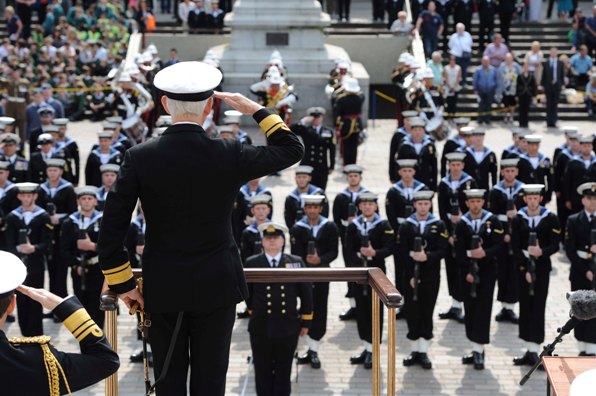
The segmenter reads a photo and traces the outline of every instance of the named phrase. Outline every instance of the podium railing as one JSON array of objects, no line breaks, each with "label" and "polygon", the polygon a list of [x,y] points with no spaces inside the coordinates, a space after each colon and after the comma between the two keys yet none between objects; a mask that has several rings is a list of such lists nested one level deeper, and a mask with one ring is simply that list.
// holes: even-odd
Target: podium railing
[{"label": "podium railing", "polygon": [[[395,309],[402,305],[402,296],[380,268],[362,268],[314,268],[292,269],[244,269],[245,276],[248,283],[314,282],[352,282],[362,284],[368,284],[372,290],[372,323],[373,345],[372,396],[381,396],[380,313],[379,299],[388,310],[388,335],[387,374],[386,395],[394,396],[396,392],[395,383],[396,358]],[[117,339],[117,317],[114,313],[118,304],[114,297],[115,304],[101,306],[106,312],[106,337],[115,343]],[[106,380],[106,396],[118,396],[117,372],[113,375]],[[133,269],[136,278],[141,276],[141,270]],[[108,294],[114,292],[103,292]]]}]

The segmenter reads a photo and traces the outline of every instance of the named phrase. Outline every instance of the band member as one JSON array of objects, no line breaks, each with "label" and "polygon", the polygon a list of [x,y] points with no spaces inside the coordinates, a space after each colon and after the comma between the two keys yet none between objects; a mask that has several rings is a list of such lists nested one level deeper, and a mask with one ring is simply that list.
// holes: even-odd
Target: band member
[{"label": "band member", "polygon": [[[234,237],[238,245],[240,245],[243,230],[253,222],[251,214],[251,199],[259,195],[265,194],[270,196],[272,195],[270,191],[260,183],[260,178],[256,178],[243,185],[238,192],[232,213],[232,228]],[[269,218],[271,218],[273,211],[272,203],[271,201]]]},{"label": "band member", "polygon": [[234,136],[239,142],[249,144],[253,144],[251,139],[247,132],[246,132],[240,128],[242,113],[235,110],[228,110],[224,112],[225,116],[223,122],[224,125],[228,125],[232,127],[232,132]]},{"label": "band member", "polygon": [[103,131],[98,133],[99,143],[98,148],[91,151],[87,159],[85,170],[85,180],[88,185],[93,185],[97,187],[100,187],[102,183],[100,166],[108,163],[113,164],[120,165],[123,160],[121,153],[111,146],[113,131]]},{"label": "band member", "polygon": [[[380,267],[385,273],[385,258],[393,252],[395,241],[395,234],[388,221],[382,218],[378,213],[377,195],[370,192],[364,192],[359,195],[357,203],[362,214],[355,218],[348,226],[346,233],[346,255],[344,259],[347,267]],[[372,291],[369,285],[356,284],[354,288],[354,296],[356,300],[356,317],[359,336],[365,346],[361,354],[353,356],[350,360],[352,364],[363,364],[365,369],[372,369]],[[380,310],[380,329],[383,325],[383,310]]]},{"label": "band member", "polygon": [[27,181],[29,174],[29,162],[23,157],[17,154],[17,151],[21,141],[18,135],[11,133],[6,133],[0,137],[0,140],[3,144],[3,151],[2,160],[10,163],[9,170],[10,171],[9,180],[13,183],[22,183]]},{"label": "band member", "polygon": [[302,118],[299,122],[292,125],[290,127],[294,133],[301,137],[305,148],[305,157],[301,160],[301,165],[307,165],[313,167],[312,178],[312,183],[317,186],[325,190],[327,185],[328,175],[331,174],[335,166],[335,135],[333,130],[323,125],[325,109],[321,107],[312,107],[307,110],[307,116]]},{"label": "band member", "polygon": [[440,164],[441,167],[440,172],[441,177],[445,177],[447,170],[447,162],[446,155],[452,152],[460,151],[461,152],[465,151],[471,144],[471,133],[465,133],[469,131],[473,131],[473,127],[467,127],[471,119],[460,117],[453,120],[456,125],[457,134],[454,135],[447,140],[444,145],[441,157]]},{"label": "band member", "polygon": [[[248,327],[255,371],[256,390],[258,395],[289,396],[291,392],[291,367],[299,336],[306,336],[312,323],[313,313],[312,287],[310,283],[250,283],[247,304],[251,316]],[[283,253],[287,228],[279,224],[268,222],[258,227],[263,236],[263,253],[249,258],[245,263],[245,268],[300,268],[305,266],[300,257]],[[297,302],[300,298],[300,310]]]},{"label": "band member", "polygon": [[96,197],[97,199],[97,205],[96,207],[98,211],[103,211],[107,197],[108,193],[115,182],[117,178],[120,166],[116,164],[112,164],[108,163],[100,166],[102,184],[100,188],[98,188]]},{"label": "band member", "polygon": [[[337,258],[338,254],[339,231],[336,225],[321,215],[325,197],[317,195],[303,195],[305,216],[297,222],[290,231],[291,253],[298,256],[305,262],[306,266],[316,268],[329,267],[331,262]],[[329,289],[329,282],[318,282],[312,284],[313,306],[313,320],[307,337],[308,351],[298,358],[298,364],[310,364],[312,368],[318,369],[322,366],[318,353],[320,341],[326,333],[327,323],[327,312]]]},{"label": "band member", "polygon": [[444,104],[444,92],[443,88],[433,84],[434,74],[432,70],[427,67],[417,73],[421,79],[420,85],[414,93],[410,94],[411,106],[428,119],[430,119],[434,116],[438,116],[433,109],[433,105],[439,114],[440,109]]},{"label": "band member", "polygon": [[523,199],[527,206],[519,210],[517,215],[513,222],[512,240],[518,269],[517,273],[519,286],[520,315],[519,320],[519,337],[525,341],[527,350],[524,355],[513,359],[514,365],[522,365],[526,364],[532,366],[539,361],[538,354],[541,350],[540,345],[544,340],[545,330],[545,310],[552,267],[550,256],[558,252],[561,239],[561,231],[559,221],[556,215],[546,208],[541,206],[543,185],[523,185]]},{"label": "band member", "polygon": [[439,215],[450,235],[448,241],[449,242],[448,251],[445,257],[445,265],[449,294],[452,299],[451,307],[448,311],[439,313],[440,319],[453,319],[464,324],[462,285],[459,264],[457,263],[454,245],[454,230],[461,217],[468,210],[465,204],[466,198],[465,191],[477,187],[475,180],[469,175],[463,171],[466,153],[462,152],[451,152],[446,157],[448,164],[448,175],[441,180],[438,189],[438,195]]},{"label": "band member", "polygon": [[[573,157],[580,154],[580,145],[577,127],[563,127],[566,143],[556,148],[553,157],[553,166],[554,170],[553,183],[553,188],[557,202],[557,212],[564,236],[566,222],[568,217],[572,212],[568,209],[565,203],[565,196],[569,194],[564,190],[565,172],[568,164]],[[568,191],[571,197],[575,196],[577,190],[573,189]]]},{"label": "band member", "polygon": [[578,138],[580,149],[579,154],[569,160],[563,178],[563,195],[565,199],[565,207],[572,213],[576,213],[582,209],[581,197],[574,193],[581,184],[591,181],[590,176],[590,168],[596,161],[596,156],[592,151],[593,147],[592,142],[593,136],[585,135]]},{"label": "band member", "polygon": [[540,135],[526,135],[525,139],[527,143],[527,152],[521,156],[518,165],[519,172],[518,179],[525,184],[542,184],[546,186],[543,192],[544,199],[543,203],[546,205],[551,199],[553,187],[553,176],[554,172],[550,160],[543,154],[539,152],[540,143],[542,138]]},{"label": "band member", "polygon": [[483,209],[486,191],[482,189],[471,189],[465,191],[467,200],[466,201],[469,211],[462,216],[455,229],[455,248],[457,261],[460,265],[460,271],[462,275],[463,294],[464,298],[466,335],[472,345],[472,353],[462,358],[462,364],[473,364],[474,368],[478,370],[484,369],[484,345],[490,343],[490,325],[497,264],[496,256],[502,246],[504,230],[498,218],[490,212]]},{"label": "band member", "polygon": [[357,150],[360,143],[360,135],[364,128],[361,117],[364,95],[361,91],[358,81],[354,78],[350,77],[344,77],[342,81],[343,92],[337,96],[333,111],[336,122],[336,129],[341,145],[341,150],[343,161],[343,165],[355,164],[357,160]]},{"label": "band member", "polygon": [[80,209],[70,215],[63,223],[60,244],[61,253],[66,264],[70,266],[73,283],[73,288],[77,297],[88,311],[92,319],[102,328],[104,323],[104,312],[100,310],[98,302],[102,289],[104,278],[98,265],[97,242],[102,217],[102,213],[96,210],[97,198],[97,187],[93,186],[77,187],[77,202]]},{"label": "band member", "polygon": [[250,88],[251,92],[259,97],[260,104],[270,109],[274,109],[284,122],[289,124],[290,122],[292,107],[298,99],[298,97],[294,91],[292,85],[288,85],[283,76],[279,72],[275,73],[271,73],[266,80],[253,84]]},{"label": "band member", "polygon": [[[577,191],[582,197],[583,210],[570,216],[567,223],[565,239],[565,252],[571,263],[570,273],[569,277],[572,291],[581,290],[595,290],[594,273],[594,268],[592,264],[592,258],[596,253],[596,244],[592,236],[596,233],[596,182],[589,182],[578,187]],[[596,319],[584,321],[580,321],[575,327],[575,337],[579,342],[580,356],[596,356]]]},{"label": "band member", "polygon": [[[17,198],[22,204],[6,216],[6,229],[5,234],[8,251],[19,256],[27,268],[27,276],[23,284],[35,288],[44,288],[45,258],[52,240],[53,225],[47,212],[36,204],[38,185],[33,183],[18,183],[15,187],[18,192]],[[42,307],[20,293],[17,298],[18,321],[21,333],[26,337],[43,335],[42,314]]]},{"label": "band member", "polygon": [[[360,214],[356,203],[360,193],[370,191],[361,185],[363,169],[360,165],[352,164],[344,167],[344,172],[348,186],[338,194],[337,194],[333,203],[333,219],[338,229],[342,247],[342,256],[345,262],[347,256],[346,233],[347,227],[356,216]],[[356,302],[354,296],[354,283],[348,282],[348,291],[345,297],[349,299],[350,308],[341,313],[339,317],[341,321],[356,319]]]},{"label": "band member", "polygon": [[[284,209],[284,218],[287,226],[292,227],[296,221],[302,218],[304,214],[304,203],[302,196],[306,194],[311,195],[320,195],[325,196],[325,194],[321,188],[312,184],[311,183],[313,168],[307,165],[301,165],[295,168],[295,180],[297,187],[286,197]],[[328,201],[325,197],[323,216],[328,216]]]},{"label": "band member", "polygon": [[390,144],[389,159],[389,178],[392,183],[397,182],[396,156],[403,139],[410,135],[411,131],[411,125],[410,121],[414,118],[418,116],[418,112],[413,110],[407,110],[402,112],[404,122],[402,126],[397,128],[394,133],[391,140]]},{"label": "band member", "polygon": [[80,158],[78,145],[75,140],[66,135],[69,118],[58,118],[53,120],[54,125],[58,126],[58,132],[53,132],[53,129],[49,129],[50,133],[54,137],[55,145],[54,151],[57,157],[63,158],[67,163],[65,170],[65,174],[64,178],[69,181],[75,186],[79,185],[80,175]]},{"label": "band member", "polygon": [[[0,252],[0,328],[0,377],[11,380],[2,383],[2,394],[6,396],[33,395],[56,395],[68,392],[75,392],[98,382],[116,372],[119,366],[118,356],[111,348],[102,331],[90,317],[76,297],[64,298],[57,296],[42,288],[33,288],[22,285],[30,274],[19,258],[9,252]],[[8,339],[4,331],[4,325],[8,315],[13,313],[18,298],[30,300],[31,305],[38,305],[40,312],[43,308],[52,312],[74,336],[79,344],[80,353],[66,353],[55,348],[50,337],[39,334],[34,337],[24,337]],[[15,297],[16,290],[20,294]]]},{"label": "band member", "polygon": [[424,130],[425,122],[419,118],[415,118],[410,121],[412,129],[411,134],[403,140],[401,145],[398,151],[396,159],[417,159],[417,179],[434,191],[437,187],[437,175],[438,171],[437,166],[436,148],[431,139],[426,135]]},{"label": "band member", "polygon": [[506,248],[500,250],[497,255],[497,274],[498,290],[497,299],[502,305],[501,311],[495,317],[497,322],[506,321],[516,324],[519,319],[513,310],[518,300],[518,288],[517,281],[519,270],[518,263],[515,259],[511,237],[511,227],[513,219],[517,216],[517,211],[526,205],[523,200],[522,183],[516,179],[518,172],[517,165],[519,158],[510,158],[501,160],[501,181],[493,187],[489,194],[488,208],[501,222],[505,229],[504,240]]},{"label": "band member", "polygon": [[[415,179],[417,161],[412,159],[402,159],[396,161],[398,166],[397,170],[400,180],[393,185],[386,194],[385,206],[387,218],[393,230],[397,230],[414,212],[413,198],[415,192],[423,190],[430,190],[425,184]],[[396,250],[394,253],[395,277],[395,284],[398,290],[404,290],[406,281],[404,277],[404,263]],[[402,318],[400,309],[396,315],[398,318]]]},{"label": "band member", "polygon": [[497,173],[498,175],[498,166],[496,154],[489,148],[484,145],[484,141],[486,130],[479,128],[475,128],[472,133],[472,140],[471,144],[466,150],[466,156],[464,164],[464,168],[475,180],[479,188],[488,190],[498,182]]},{"label": "band member", "polygon": [[405,262],[403,288],[405,303],[403,308],[408,326],[407,338],[412,341],[412,351],[403,361],[404,367],[419,364],[425,369],[432,369],[432,364],[427,354],[430,341],[433,337],[433,314],[438,294],[440,283],[440,267],[441,259],[446,255],[449,235],[443,222],[431,213],[433,191],[418,191],[413,193],[413,203],[415,210],[399,228],[397,250],[401,252],[401,259]]}]

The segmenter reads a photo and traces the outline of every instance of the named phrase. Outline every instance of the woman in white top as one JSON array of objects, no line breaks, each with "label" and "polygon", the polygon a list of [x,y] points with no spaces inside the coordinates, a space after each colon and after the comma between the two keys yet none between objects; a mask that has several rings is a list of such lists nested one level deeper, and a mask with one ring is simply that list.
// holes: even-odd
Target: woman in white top
[{"label": "woman in white top", "polygon": [[449,115],[457,112],[457,100],[459,92],[461,89],[462,69],[456,62],[456,57],[450,54],[449,63],[443,67],[443,84],[445,92],[446,102],[447,105],[446,110]]},{"label": "woman in white top", "polygon": [[536,81],[538,87],[541,83],[543,57],[540,46],[540,42],[534,41],[531,46],[531,50],[527,52],[524,58],[524,63],[527,62],[529,67],[529,70],[533,75]]}]

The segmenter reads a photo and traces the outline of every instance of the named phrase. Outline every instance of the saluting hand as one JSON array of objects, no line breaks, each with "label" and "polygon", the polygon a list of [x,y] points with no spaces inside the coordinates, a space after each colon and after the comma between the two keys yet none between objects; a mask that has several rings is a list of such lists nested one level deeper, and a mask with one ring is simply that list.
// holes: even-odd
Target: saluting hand
[{"label": "saluting hand", "polygon": [[42,305],[46,309],[51,311],[59,305],[64,299],[44,289],[33,288],[23,285],[22,285],[17,288],[18,291],[36,301]]},{"label": "saluting hand", "polygon": [[236,110],[241,112],[246,115],[252,115],[264,107],[239,93],[215,92],[214,97],[223,100],[227,104]]}]

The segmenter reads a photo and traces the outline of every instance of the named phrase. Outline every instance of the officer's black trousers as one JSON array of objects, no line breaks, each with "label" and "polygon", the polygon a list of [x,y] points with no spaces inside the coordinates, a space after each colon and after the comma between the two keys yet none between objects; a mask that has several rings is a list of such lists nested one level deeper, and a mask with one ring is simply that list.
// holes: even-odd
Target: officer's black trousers
[{"label": "officer's black trousers", "polygon": [[[197,395],[224,395],[229,358],[229,351],[233,326],[236,315],[236,306],[234,305],[207,313],[185,312],[184,316],[165,381],[158,385],[156,390],[158,396]],[[154,313],[150,316],[152,324],[149,330],[149,338],[154,358],[154,370],[155,378],[159,378],[170,343],[176,322],[177,312],[170,313]],[[189,365],[191,364],[190,393],[186,388]]]},{"label": "officer's black trousers", "polygon": [[[488,344],[490,341],[490,324],[491,320],[494,289],[496,281],[495,277],[489,275],[485,276],[479,275],[480,283],[476,285],[477,297],[473,299],[470,295],[470,284],[462,278],[462,280],[465,284],[462,289],[464,299],[466,336],[471,341],[480,344]],[[479,266],[481,266],[485,263],[480,263]]]},{"label": "officer's black trousers", "polygon": [[447,254],[445,258],[445,264],[446,274],[448,286],[449,295],[454,299],[458,301],[463,301],[462,291],[461,280],[460,268],[456,260],[453,256],[453,252],[454,248],[449,244]]},{"label": "officer's black trousers", "polygon": [[298,334],[294,335],[276,338],[270,338],[264,333],[257,331],[251,331],[250,338],[255,374],[256,391],[258,396],[289,396],[291,393],[291,375],[292,363],[298,340]]},{"label": "officer's black trousers", "polygon": [[403,292],[407,286],[407,281],[405,278],[404,269],[405,271],[405,264],[404,259],[403,261],[397,253],[393,255],[394,260],[394,264],[395,272],[394,270],[395,278],[395,285],[397,289],[400,293],[404,293]]},{"label": "officer's black trousers", "polygon": [[508,255],[509,244],[505,244],[502,250],[498,253],[497,260],[497,275],[498,287],[497,300],[501,302],[513,304],[518,301],[518,282],[519,268],[513,256]]},{"label": "officer's black trousers", "polygon": [[51,258],[48,258],[47,264],[48,268],[49,282],[50,292],[51,292],[61,297],[65,297],[68,295],[67,290],[67,281],[68,267],[62,260],[59,248],[59,240],[54,240],[54,247]]},{"label": "officer's black trousers", "polygon": [[[544,341],[545,333],[545,310],[550,278],[550,272],[545,268],[536,270],[536,279],[534,283],[534,296],[529,296],[529,285],[525,278],[526,271],[518,271],[519,287],[519,337],[526,342],[531,342],[540,344]],[[537,266],[544,264],[539,262]]]},{"label": "officer's black trousers", "polygon": [[329,282],[321,282],[319,283],[313,283],[313,288],[312,292],[313,296],[313,320],[308,334],[313,340],[320,341],[326,332],[329,288]]},{"label": "officer's black trousers", "polygon": [[399,291],[403,293],[405,301],[404,311],[408,327],[407,339],[416,340],[422,338],[429,340],[433,338],[433,314],[439,290],[440,279],[438,277],[435,279],[421,281],[418,286],[417,297],[417,301],[413,301],[414,290],[411,286],[409,280],[404,283],[404,289]]},{"label": "officer's black trousers", "polygon": [[[42,307],[39,303],[24,295],[17,293],[17,303],[18,321],[21,332],[24,337],[29,337],[43,335],[42,314]],[[36,255],[31,255],[24,260],[27,270],[27,275],[23,285],[34,288],[44,288],[44,267],[43,258]]]},{"label": "officer's black trousers", "polygon": [[343,153],[343,165],[345,166],[351,164],[356,164],[357,158],[357,152],[359,141],[359,133],[355,133],[346,139],[342,141]]},{"label": "officer's black trousers", "polygon": [[73,282],[73,287],[75,295],[83,305],[91,317],[97,324],[101,328],[103,328],[105,317],[105,313],[101,311],[99,306],[100,297],[103,286],[104,278],[99,265],[91,265],[87,267],[85,279],[85,290],[81,290],[82,284],[82,279],[74,269],[71,271],[71,275]]},{"label": "officer's black trousers", "polygon": [[[356,304],[357,309],[356,314],[358,332],[360,339],[368,343],[372,343],[372,325],[373,321],[372,316],[372,291],[371,286],[356,284],[354,288]],[[380,333],[382,339],[382,334],[384,311],[379,299],[378,303],[380,306]]]}]

